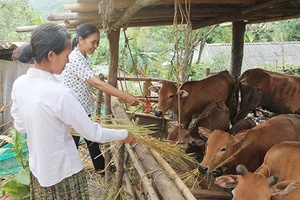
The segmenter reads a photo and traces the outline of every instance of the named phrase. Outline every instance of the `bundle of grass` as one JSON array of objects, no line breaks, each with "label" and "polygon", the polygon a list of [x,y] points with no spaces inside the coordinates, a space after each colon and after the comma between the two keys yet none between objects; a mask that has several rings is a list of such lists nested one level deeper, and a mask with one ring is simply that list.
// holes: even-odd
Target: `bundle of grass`
[{"label": "bundle of grass", "polygon": [[[191,155],[185,154],[183,145],[172,144],[167,141],[160,140],[152,136],[153,131],[148,129],[155,125],[141,125],[137,126],[133,123],[125,123],[123,119],[116,119],[112,118],[108,119],[93,117],[93,120],[101,124],[101,126],[108,128],[119,129],[125,129],[131,132],[135,135],[136,139],[136,144],[140,145],[147,148],[152,152],[155,152],[161,156],[176,172],[180,176],[191,171],[190,163],[192,163],[196,168],[197,162]],[[138,178],[138,175],[134,169],[132,162],[127,157],[126,162],[126,171],[130,173],[130,177],[132,184],[135,188],[136,185],[140,185],[140,178]],[[121,141],[111,143],[110,147],[105,150],[108,151],[118,152],[122,145]],[[109,185],[108,189],[113,191],[114,195],[116,195],[116,191],[119,191],[118,193],[121,197],[121,191],[113,185]],[[135,145],[131,146],[134,150]],[[137,189],[133,189],[136,191],[142,188]],[[109,183],[114,185],[114,182]],[[110,193],[107,190],[106,194]],[[140,191],[139,195],[142,195]],[[136,192],[137,196],[138,192]]]}]

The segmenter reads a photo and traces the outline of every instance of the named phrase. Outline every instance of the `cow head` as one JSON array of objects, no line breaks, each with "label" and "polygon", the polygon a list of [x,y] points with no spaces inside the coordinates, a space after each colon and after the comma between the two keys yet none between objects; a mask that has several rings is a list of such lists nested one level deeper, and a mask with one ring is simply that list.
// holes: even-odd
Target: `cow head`
[{"label": "cow head", "polygon": [[199,131],[204,137],[208,138],[206,145],[205,154],[203,160],[200,164],[198,168],[200,172],[205,173],[209,173],[214,171],[221,167],[227,163],[233,160],[234,158],[233,154],[236,149],[235,150],[235,145],[243,141],[245,137],[248,132],[246,131],[233,136],[228,133],[224,131],[218,130],[213,131],[213,132],[208,129],[201,127],[199,127]]},{"label": "cow head", "polygon": [[[216,178],[215,183],[224,188],[230,189],[235,188],[232,192],[233,196],[233,200],[269,200],[273,197],[281,197],[278,199],[285,199],[285,195],[293,195],[297,196],[299,189],[294,190],[300,186],[300,181],[284,181],[277,183],[278,179],[277,175],[267,178],[260,174],[252,173],[247,170],[244,166],[240,165],[237,167],[237,171],[241,171],[241,175],[227,175],[221,176]],[[296,197],[292,199],[297,199]]]},{"label": "cow head", "polygon": [[174,126],[168,134],[167,141],[168,139],[171,143],[172,141],[174,142],[185,143],[185,141],[183,139],[185,138],[189,131],[186,129],[185,129],[180,125],[174,125]]},{"label": "cow head", "polygon": [[178,88],[176,84],[171,82],[165,82],[167,81],[163,82],[161,87],[155,86],[149,87],[149,90],[159,93],[158,101],[158,105],[155,111],[154,112],[155,116],[157,116],[159,117],[165,114],[168,110],[172,110],[175,113],[177,113],[178,97],[178,96],[181,98],[188,96],[188,93],[184,90],[178,90]]}]

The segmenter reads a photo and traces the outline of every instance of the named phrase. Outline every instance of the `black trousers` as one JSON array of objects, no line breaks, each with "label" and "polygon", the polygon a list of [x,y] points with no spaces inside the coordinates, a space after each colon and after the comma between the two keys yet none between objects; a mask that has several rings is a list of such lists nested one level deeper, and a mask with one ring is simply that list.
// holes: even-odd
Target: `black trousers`
[{"label": "black trousers", "polygon": [[[94,166],[95,170],[103,170],[105,167],[105,162],[104,158],[100,149],[100,144],[95,142],[90,141],[86,139],[85,140],[85,141],[87,145],[90,155],[92,162]],[[77,148],[78,149],[79,144],[80,136],[74,136],[72,135],[73,138]]]}]

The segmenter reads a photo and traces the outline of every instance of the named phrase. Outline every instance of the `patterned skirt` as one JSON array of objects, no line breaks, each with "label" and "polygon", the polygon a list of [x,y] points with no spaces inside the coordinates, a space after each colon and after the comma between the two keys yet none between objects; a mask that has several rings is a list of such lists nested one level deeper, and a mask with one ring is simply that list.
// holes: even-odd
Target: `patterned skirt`
[{"label": "patterned skirt", "polygon": [[89,198],[88,184],[87,183],[86,172],[82,171],[80,172],[62,180],[61,182],[49,187],[41,187],[36,177],[31,173],[31,183],[30,190],[31,200],[88,200]]}]

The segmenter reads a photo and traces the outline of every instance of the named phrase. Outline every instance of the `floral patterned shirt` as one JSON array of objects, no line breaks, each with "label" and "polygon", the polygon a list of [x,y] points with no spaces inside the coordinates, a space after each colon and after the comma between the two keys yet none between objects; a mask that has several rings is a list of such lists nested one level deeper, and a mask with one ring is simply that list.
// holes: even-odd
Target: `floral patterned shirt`
[{"label": "floral patterned shirt", "polygon": [[90,85],[86,82],[85,81],[95,76],[95,74],[91,68],[92,64],[91,60],[87,57],[84,57],[81,53],[76,47],[70,54],[69,57],[69,63],[67,63],[65,68],[62,74],[62,83],[66,86],[74,91],[75,91],[79,101],[89,115],[94,106],[93,104],[92,89],[91,85]]}]

